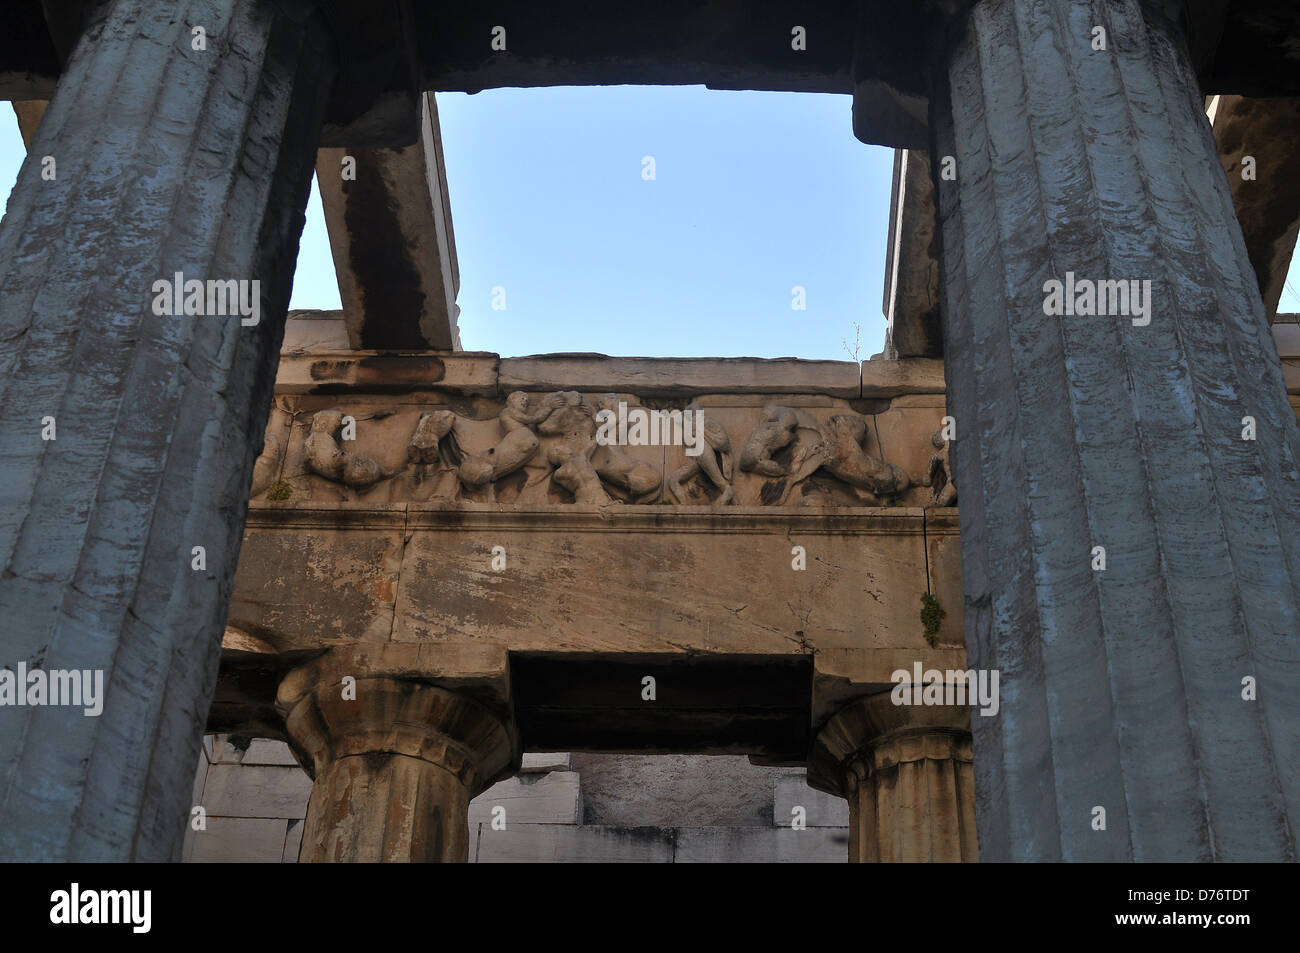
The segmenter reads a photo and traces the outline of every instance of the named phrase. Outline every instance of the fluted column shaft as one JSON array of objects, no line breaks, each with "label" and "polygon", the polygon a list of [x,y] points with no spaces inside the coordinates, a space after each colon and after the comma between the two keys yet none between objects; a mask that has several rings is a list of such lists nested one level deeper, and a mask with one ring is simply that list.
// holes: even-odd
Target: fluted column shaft
[{"label": "fluted column shaft", "polygon": [[[1300,470],[1300,440],[1260,297],[1184,41],[1163,13],[1177,4],[1127,0],[978,0],[952,35],[934,107],[932,151],[941,216],[944,326],[949,408],[958,423],[952,454],[959,488],[967,645],[971,667],[1000,670],[1003,704],[998,718],[973,718],[980,847],[985,860],[1295,860],[1300,808]],[[1150,282],[1149,314],[1048,314],[1049,281],[1069,278]],[[943,157],[955,159],[955,178],[943,176]],[[1242,438],[1251,419],[1256,439]]]},{"label": "fluted column shaft", "polygon": [[850,810],[850,858],[856,862],[972,862],[978,859],[975,818],[971,736],[945,732],[923,732],[879,740],[847,765],[847,797]]},{"label": "fluted column shaft", "polygon": [[895,705],[889,692],[856,700],[837,712],[817,733],[809,763],[809,783],[819,789],[847,798],[850,816],[849,862],[975,862],[980,858],[976,826],[969,708],[948,706]]},{"label": "fluted column shaft", "polygon": [[313,669],[287,677],[277,698],[293,746],[314,777],[299,860],[303,862],[466,862],[469,848],[468,803],[512,764],[512,741],[504,724],[481,706],[458,693],[416,681],[392,677],[361,677],[349,685],[336,678],[317,678]]},{"label": "fluted column shaft", "polygon": [[[292,0],[109,0],[94,9],[28,152],[0,229],[0,667],[101,673],[103,713],[87,717],[80,706],[0,708],[0,859],[107,861],[178,859],[189,814],[193,769],[216,677],[219,650],[246,510],[251,471],[267,419],[297,251],[335,54],[314,6]],[[223,314],[170,313],[175,299],[154,286],[180,272],[185,282],[236,282],[235,305]]]}]

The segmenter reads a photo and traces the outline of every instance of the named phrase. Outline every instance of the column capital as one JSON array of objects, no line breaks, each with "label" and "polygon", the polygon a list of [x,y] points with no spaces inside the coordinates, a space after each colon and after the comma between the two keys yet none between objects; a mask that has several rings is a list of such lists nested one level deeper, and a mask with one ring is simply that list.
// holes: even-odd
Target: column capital
[{"label": "column capital", "polygon": [[338,658],[322,658],[290,672],[281,683],[275,706],[284,718],[290,742],[305,769],[315,778],[329,764],[345,757],[380,754],[399,755],[428,762],[454,775],[472,797],[496,781],[516,771],[521,759],[518,735],[508,714],[470,696],[468,692],[412,677],[369,671],[362,667],[347,671],[349,666]]},{"label": "column capital", "polygon": [[969,707],[895,704],[891,691],[856,699],[838,711],[817,733],[808,764],[810,785],[846,798],[850,807],[849,858],[855,862],[974,862],[978,856],[973,789],[973,766]]},{"label": "column capital", "polygon": [[840,709],[816,732],[808,760],[808,782],[812,787],[843,797],[849,796],[853,785],[869,776],[905,763],[926,760],[947,760],[972,763],[970,708],[962,706],[905,705],[893,703],[891,691],[857,698]]}]

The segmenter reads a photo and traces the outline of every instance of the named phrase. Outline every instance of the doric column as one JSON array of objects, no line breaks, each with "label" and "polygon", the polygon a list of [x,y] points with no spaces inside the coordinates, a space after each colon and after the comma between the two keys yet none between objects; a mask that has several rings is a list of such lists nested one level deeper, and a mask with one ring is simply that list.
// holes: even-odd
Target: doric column
[{"label": "doric column", "polygon": [[933,106],[932,150],[942,231],[943,314],[949,407],[958,428],[952,452],[959,489],[966,634],[970,666],[1000,671],[1003,704],[998,717],[973,719],[980,844],[984,860],[1294,860],[1300,819],[1300,608],[1300,434],[1184,39],[1166,15],[1180,4],[1142,0],[978,0],[952,32]]},{"label": "doric column", "polygon": [[464,862],[468,860],[468,807],[471,799],[518,764],[513,737],[505,722],[466,694],[402,677],[364,675],[345,682],[338,668],[311,665],[291,673],[280,686],[276,707],[283,712],[292,745],[314,779],[299,859],[303,862]]},{"label": "doric column", "polygon": [[888,692],[854,701],[834,715],[818,732],[809,762],[809,784],[848,799],[850,812],[850,862],[973,862],[978,860],[969,708],[945,706],[894,705]]},{"label": "doric column", "polygon": [[[9,860],[178,860],[188,815],[194,765],[212,692],[254,459],[260,448],[335,53],[312,5],[288,0],[110,0],[96,5],[28,152],[0,230],[0,665],[82,673],[89,684],[102,677],[102,713],[90,717],[78,706],[0,707],[0,857]],[[171,287],[177,273],[206,291]],[[210,314],[214,296],[216,282],[226,312]],[[172,313],[179,289],[183,313]]]}]

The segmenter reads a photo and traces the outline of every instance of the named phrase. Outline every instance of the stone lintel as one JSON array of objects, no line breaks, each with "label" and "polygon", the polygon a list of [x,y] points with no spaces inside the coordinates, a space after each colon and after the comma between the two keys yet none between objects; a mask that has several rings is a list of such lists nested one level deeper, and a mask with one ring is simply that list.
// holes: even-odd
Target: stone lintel
[{"label": "stone lintel", "polygon": [[942,359],[920,358],[894,360],[878,359],[861,363],[861,395],[862,399],[875,398],[890,398],[907,394],[945,394],[944,366]]},{"label": "stone lintel", "polygon": [[399,503],[361,505],[344,502],[271,502],[252,501],[245,526],[285,529],[394,528],[476,531],[538,527],[618,533],[635,531],[765,533],[789,527],[794,532],[817,532],[842,536],[921,535],[927,519],[947,528],[955,518],[951,513],[926,511],[919,507],[817,507],[779,508],[764,506],[665,506],[649,504],[615,504],[605,507],[574,503],[564,505]]},{"label": "stone lintel", "polygon": [[724,393],[800,394],[818,393],[847,398],[860,397],[860,372],[854,362],[801,360],[793,358],[678,358],[614,357],[593,353],[559,353],[502,359],[500,367],[500,387],[503,393],[515,390],[563,390],[629,392],[646,397],[654,397]]},{"label": "stone lintel", "polygon": [[[1208,112],[1250,260],[1270,319],[1276,314],[1300,230],[1300,134],[1300,98],[1254,99],[1226,95],[1212,97]],[[1247,157],[1253,160],[1253,169],[1246,166]]]},{"label": "stone lintel", "polygon": [[310,353],[282,353],[276,385],[277,394],[347,394],[435,389],[467,394],[494,395],[498,392],[498,355],[485,352],[400,353],[365,351],[315,351]]},{"label": "stone lintel", "polygon": [[459,278],[436,106],[432,93],[423,95],[419,141],[403,148],[361,148],[353,146],[322,149],[318,155],[317,178],[351,347],[373,349],[459,349],[457,293]]},{"label": "stone lintel", "polygon": [[[813,695],[812,715],[814,723],[823,721],[841,708],[859,698],[890,690],[893,686],[892,675],[898,671],[913,672],[913,666],[920,661],[923,670],[964,671],[968,668],[965,647],[941,642],[934,648],[876,648],[869,651],[841,648],[833,648],[819,651],[814,660]],[[960,632],[960,623],[954,628]]]},{"label": "stone lintel", "polygon": [[426,349],[353,349],[342,311],[294,311],[289,314],[277,382],[277,394],[342,393],[429,388],[481,395],[506,394],[512,391],[573,390],[590,393],[628,393],[647,398],[693,397],[719,394],[788,395],[824,395],[849,399],[881,399],[913,394],[944,394],[943,360],[923,357],[865,361],[861,363],[790,358],[683,358],[621,357],[592,353],[562,353],[503,358],[492,352],[429,353]]}]

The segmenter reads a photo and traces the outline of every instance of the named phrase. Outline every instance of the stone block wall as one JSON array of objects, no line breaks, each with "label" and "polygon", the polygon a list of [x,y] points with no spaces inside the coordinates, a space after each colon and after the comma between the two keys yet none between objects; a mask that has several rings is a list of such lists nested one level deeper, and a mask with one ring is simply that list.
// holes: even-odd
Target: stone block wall
[{"label": "stone block wall", "polygon": [[[657,756],[563,753],[525,755],[522,772],[493,786],[470,804],[470,862],[846,862],[848,826],[847,802],[807,787],[802,769],[757,767],[741,756]],[[205,830],[189,829],[183,854],[184,862],[296,862],[312,783],[282,742],[208,734],[197,766],[193,803],[205,810]],[[806,829],[791,828],[795,807],[804,807]]]}]

